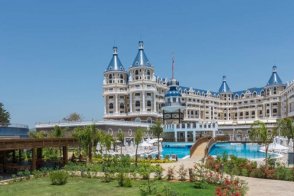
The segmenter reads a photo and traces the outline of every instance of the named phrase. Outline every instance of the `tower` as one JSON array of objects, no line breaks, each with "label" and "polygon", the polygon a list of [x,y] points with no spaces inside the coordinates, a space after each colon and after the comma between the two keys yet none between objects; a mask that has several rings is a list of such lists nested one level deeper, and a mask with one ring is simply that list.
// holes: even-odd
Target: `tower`
[{"label": "tower", "polygon": [[147,57],[144,50],[144,45],[143,41],[139,41],[138,50],[137,54],[129,70],[129,98],[130,96],[129,102],[130,108],[129,115],[131,118],[131,120],[140,121],[145,121],[149,122],[153,121],[159,117],[157,111],[158,105],[157,107],[156,96],[157,92],[156,85],[156,78],[154,72],[154,68]]},{"label": "tower", "polygon": [[125,116],[127,112],[127,84],[128,76],[118,56],[118,49],[117,47],[113,47],[113,55],[110,62],[108,66],[104,73],[103,87],[104,107],[104,118],[107,119],[111,119],[115,118],[119,119]]}]

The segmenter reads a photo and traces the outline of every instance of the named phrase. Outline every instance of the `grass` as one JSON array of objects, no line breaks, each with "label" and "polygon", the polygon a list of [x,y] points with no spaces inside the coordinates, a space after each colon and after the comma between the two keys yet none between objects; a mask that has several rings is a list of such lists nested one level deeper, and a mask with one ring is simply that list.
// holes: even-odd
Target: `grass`
[{"label": "grass", "polygon": [[[0,185],[0,195],[19,196],[17,195],[26,196],[36,195],[43,196],[50,196],[54,195],[63,196],[91,195],[116,196],[133,196],[140,195],[139,186],[145,181],[133,181],[133,187],[129,188],[118,187],[117,180],[109,183],[102,183],[100,179],[78,178],[80,177],[69,178],[67,184],[61,186],[51,185],[51,180],[47,177],[44,178],[34,179],[26,181],[18,182],[12,184],[6,185]],[[178,191],[180,193],[185,193],[186,196],[194,195],[201,196],[205,196],[214,195],[215,191],[215,186],[209,184],[207,189],[195,189],[193,183],[187,182],[177,182],[157,181],[157,190],[162,190],[163,186],[168,186],[168,187]]]}]

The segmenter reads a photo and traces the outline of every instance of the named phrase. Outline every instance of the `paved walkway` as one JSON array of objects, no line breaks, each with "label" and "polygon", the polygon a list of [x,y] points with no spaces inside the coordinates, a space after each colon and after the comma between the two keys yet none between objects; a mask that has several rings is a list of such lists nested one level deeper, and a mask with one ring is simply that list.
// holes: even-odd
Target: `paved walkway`
[{"label": "paved walkway", "polygon": [[[239,177],[244,180],[249,183],[248,184],[249,190],[247,195],[250,196],[294,196],[294,182],[275,180],[264,179],[245,177]],[[201,158],[191,158],[193,159],[187,158],[189,159],[179,160],[178,162],[161,164],[165,171],[164,170],[164,175],[166,175],[166,170],[167,172],[168,167],[175,167],[175,171],[178,170],[179,166],[183,163],[186,169],[191,168],[193,168],[196,162],[201,160],[199,159]]]}]

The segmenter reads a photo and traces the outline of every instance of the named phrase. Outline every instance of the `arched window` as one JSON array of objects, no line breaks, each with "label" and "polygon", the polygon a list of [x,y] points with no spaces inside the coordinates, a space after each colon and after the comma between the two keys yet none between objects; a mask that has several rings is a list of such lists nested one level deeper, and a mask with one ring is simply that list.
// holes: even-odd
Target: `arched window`
[{"label": "arched window", "polygon": [[108,130],[108,134],[113,135],[113,131],[110,127]]},{"label": "arched window", "polygon": [[140,107],[140,101],[136,101],[135,104],[136,107]]},{"label": "arched window", "polygon": [[147,102],[147,106],[150,107],[151,107],[151,101],[149,99]]},{"label": "arched window", "polygon": [[254,96],[252,97],[256,97],[257,96],[257,92],[255,90],[252,95]]},{"label": "arched window", "polygon": [[109,105],[109,109],[113,109],[113,103],[110,103]]},{"label": "arched window", "polygon": [[152,118],[148,117],[147,119],[147,123],[152,123]]},{"label": "arched window", "polygon": [[141,122],[141,120],[138,116],[135,120],[135,122]]},{"label": "arched window", "polygon": [[112,83],[112,74],[110,74],[109,77],[109,83]]}]

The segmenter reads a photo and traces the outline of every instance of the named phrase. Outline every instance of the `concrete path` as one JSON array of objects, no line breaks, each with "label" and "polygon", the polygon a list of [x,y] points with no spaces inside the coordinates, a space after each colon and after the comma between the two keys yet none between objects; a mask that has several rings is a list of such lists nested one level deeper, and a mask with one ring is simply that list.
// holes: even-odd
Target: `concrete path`
[{"label": "concrete path", "polygon": [[[264,179],[247,177],[239,177],[244,180],[248,183],[249,190],[247,194],[249,196],[294,196],[294,182],[275,180]],[[195,158],[190,158],[182,160],[177,161],[179,162],[161,164],[161,165],[165,171],[162,173],[165,175],[168,168],[169,167],[175,167],[175,171],[177,171],[180,165],[183,163],[186,169],[194,167],[195,163],[201,160],[201,157],[193,157]]]}]

